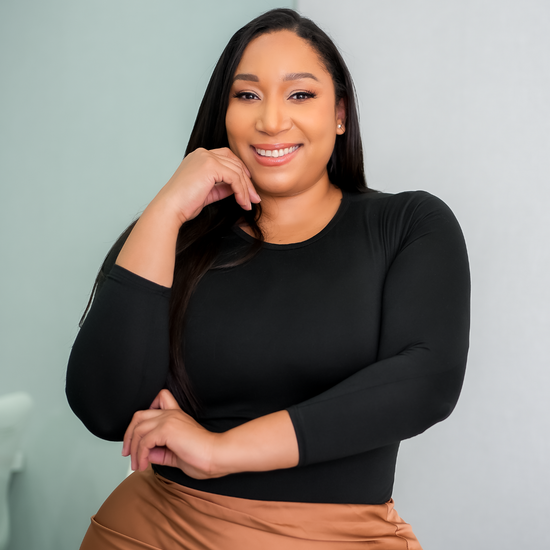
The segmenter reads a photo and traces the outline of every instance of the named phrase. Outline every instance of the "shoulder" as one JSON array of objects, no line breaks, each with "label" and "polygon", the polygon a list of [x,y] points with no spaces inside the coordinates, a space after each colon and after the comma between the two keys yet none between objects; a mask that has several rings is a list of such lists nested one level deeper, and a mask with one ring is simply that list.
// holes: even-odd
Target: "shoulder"
[{"label": "shoulder", "polygon": [[414,190],[394,194],[382,192],[354,193],[349,193],[350,204],[357,214],[361,213],[369,217],[386,220],[395,226],[408,226],[420,223],[451,221],[456,223],[456,218],[447,204],[435,195],[423,190]]},{"label": "shoulder", "polygon": [[393,194],[385,192],[375,191],[364,193],[356,193],[347,192],[351,203],[355,203],[366,208],[373,207],[379,209],[384,209],[389,211],[416,210],[417,208],[438,209],[448,209],[447,205],[438,197],[424,190],[412,190]]},{"label": "shoulder", "polygon": [[458,222],[452,211],[443,200],[425,191],[417,190],[393,194],[380,192],[360,193],[349,194],[349,228],[356,235],[362,232],[370,242],[377,242],[386,252],[389,257],[398,252],[419,239],[430,243],[433,239],[445,241],[450,245],[454,243],[463,243],[464,237]]}]

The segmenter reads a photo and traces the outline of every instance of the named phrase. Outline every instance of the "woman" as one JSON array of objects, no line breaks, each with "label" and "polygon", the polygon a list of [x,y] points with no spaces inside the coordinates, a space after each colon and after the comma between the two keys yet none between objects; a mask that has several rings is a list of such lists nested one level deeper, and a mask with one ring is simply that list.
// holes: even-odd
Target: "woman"
[{"label": "woman", "polygon": [[418,434],[450,414],[461,390],[468,344],[469,275],[464,240],[454,216],[442,202],[424,191],[390,195],[367,190],[363,170],[362,153],[352,80],[334,44],[318,27],[292,10],[278,8],[259,17],[234,34],[216,66],[202,102],[185,157],[175,174],[111,250],[97,279],[95,297],[74,346],[68,367],[67,394],[71,407],[93,433],[105,439],[123,440],[123,451],[136,471],[116,489],[93,519],[81,548],[227,548],[344,549],[363,548],[368,541],[383,549],[421,548],[410,528],[395,512],[391,495],[399,441]]}]

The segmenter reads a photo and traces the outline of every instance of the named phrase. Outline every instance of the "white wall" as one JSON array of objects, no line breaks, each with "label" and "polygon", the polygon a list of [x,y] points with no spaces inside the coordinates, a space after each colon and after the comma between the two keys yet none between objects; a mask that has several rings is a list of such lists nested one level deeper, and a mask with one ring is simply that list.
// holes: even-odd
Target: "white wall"
[{"label": "white wall", "polygon": [[276,6],[292,6],[292,1],[256,0],[150,0],[0,0],[0,256],[2,264],[0,291],[0,394],[23,390],[30,392],[36,405],[25,441],[26,470],[14,476],[10,498],[13,511],[13,538],[9,550],[73,550],[78,547],[93,513],[126,473],[127,461],[120,456],[120,444],[100,441],[87,432],[69,409],[64,393],[65,363],[99,264],[117,236],[142,209],[179,166],[204,88],[219,54],[232,33],[259,13]]},{"label": "white wall", "polygon": [[546,0],[338,0],[298,0],[298,9],[321,25],[340,46],[356,82],[360,100],[368,182],[372,187],[392,192],[408,189],[425,189],[445,199],[459,218],[469,246],[473,281],[471,350],[464,390],[456,410],[448,420],[402,446],[395,490],[397,511],[412,524],[425,550],[550,549],[549,508],[550,401],[549,397],[550,365],[547,349],[550,339],[550,222],[550,3]]}]

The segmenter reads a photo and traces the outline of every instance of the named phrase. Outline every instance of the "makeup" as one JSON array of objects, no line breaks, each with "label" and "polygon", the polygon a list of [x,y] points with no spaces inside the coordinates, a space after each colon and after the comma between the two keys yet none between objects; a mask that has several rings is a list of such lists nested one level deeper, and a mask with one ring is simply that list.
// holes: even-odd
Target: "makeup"
[{"label": "makeup", "polygon": [[279,166],[287,163],[294,158],[302,146],[298,144],[281,143],[283,144],[256,144],[250,147],[254,153],[254,157],[258,163],[264,166]]}]

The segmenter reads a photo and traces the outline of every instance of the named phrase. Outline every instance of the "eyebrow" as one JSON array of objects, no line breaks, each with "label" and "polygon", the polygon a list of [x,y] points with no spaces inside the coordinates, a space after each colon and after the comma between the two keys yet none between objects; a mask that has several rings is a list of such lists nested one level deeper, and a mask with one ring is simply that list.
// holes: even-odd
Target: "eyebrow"
[{"label": "eyebrow", "polygon": [[[283,81],[290,81],[304,79],[309,78],[318,81],[320,80],[311,73],[305,72],[299,73],[291,73],[287,74],[283,77]],[[257,82],[259,82],[258,76],[248,73],[236,74],[233,80],[234,82],[238,80]]]},{"label": "eyebrow", "polygon": [[303,73],[293,73],[285,75],[285,76],[282,81],[287,81],[298,80],[307,78],[312,79],[318,81],[317,77],[316,77],[311,73],[305,72],[301,72]]}]

